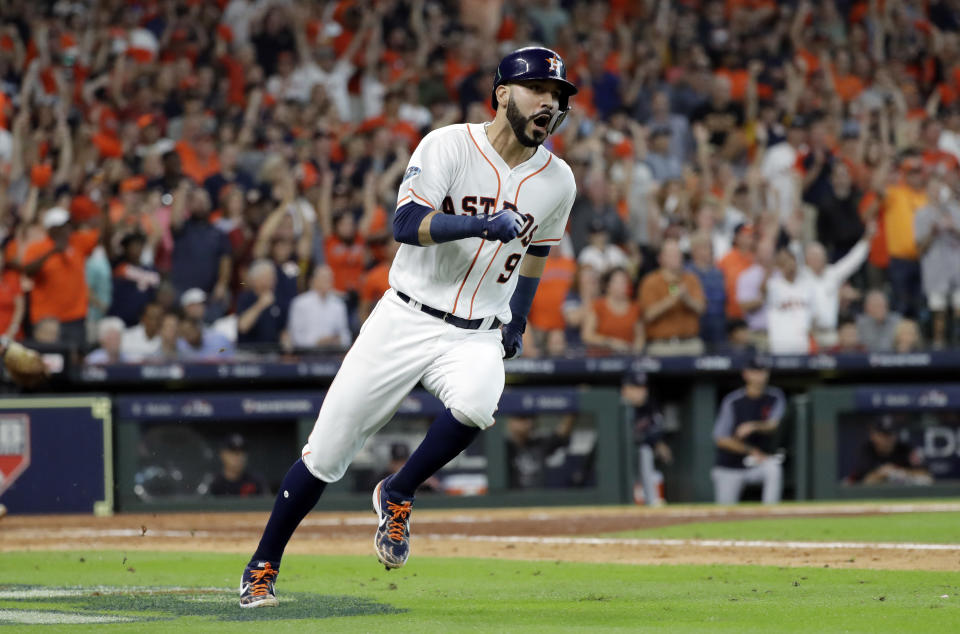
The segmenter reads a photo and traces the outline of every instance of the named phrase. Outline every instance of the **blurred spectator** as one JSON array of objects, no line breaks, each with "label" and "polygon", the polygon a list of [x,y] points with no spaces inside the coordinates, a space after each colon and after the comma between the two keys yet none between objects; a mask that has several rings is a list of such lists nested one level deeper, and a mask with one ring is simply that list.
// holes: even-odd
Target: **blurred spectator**
[{"label": "blurred spectator", "polygon": [[308,211],[296,200],[293,179],[285,176],[276,187],[280,192],[281,202],[277,207],[265,220],[259,230],[252,254],[255,259],[266,258],[273,262],[277,281],[275,292],[278,303],[282,306],[288,306],[299,291],[301,270],[309,266],[313,240],[315,217],[312,207],[305,203]]},{"label": "blurred spectator", "polygon": [[227,294],[232,265],[230,243],[226,235],[210,221],[211,203],[205,190],[181,184],[174,198],[171,219],[173,243],[171,279],[179,296],[191,288],[199,288],[207,294],[209,301],[207,307],[209,321],[224,313],[228,298]]},{"label": "blurred spectator", "polygon": [[335,289],[340,292],[356,294],[366,264],[365,231],[372,220],[373,206],[366,207],[359,228],[356,216],[350,204],[350,194],[348,186],[342,183],[334,190],[331,174],[324,183],[321,202],[318,206],[318,215],[324,242],[325,261],[333,269]]},{"label": "blurred spectator", "polygon": [[698,135],[697,126],[701,126],[707,134],[709,143],[723,156],[729,158],[735,156],[742,147],[744,142],[740,129],[745,120],[743,105],[731,99],[731,83],[728,77],[721,75],[714,75],[711,87],[709,100],[694,109],[690,116],[690,120],[694,128],[694,135]]},{"label": "blurred spectator", "polygon": [[683,175],[683,163],[678,157],[670,152],[674,145],[672,138],[673,132],[670,127],[656,126],[649,130],[648,145],[646,153],[640,157],[650,168],[654,179],[661,183],[668,181],[681,179]]},{"label": "blurred spectator", "polygon": [[25,312],[25,303],[20,280],[20,273],[7,267],[3,250],[0,248],[0,336],[14,338],[18,337]]},{"label": "blurred spectator", "polygon": [[359,297],[358,316],[360,323],[364,322],[383,295],[390,288],[389,277],[389,271],[399,245],[390,237],[386,243],[384,251],[385,259],[377,264],[365,274],[360,288]]},{"label": "blurred spectator", "polygon": [[892,294],[893,310],[906,317],[917,317],[920,305],[922,285],[914,226],[916,212],[927,204],[926,176],[922,162],[918,157],[910,157],[903,162],[904,175],[903,181],[887,187],[884,202],[884,219],[886,226],[887,246],[890,257],[888,271]]},{"label": "blurred spectator", "polygon": [[534,416],[510,416],[507,421],[506,456],[509,467],[509,485],[511,489],[542,488],[546,483],[546,461],[557,450],[567,446],[575,419],[574,415],[567,415],[548,436],[534,435],[535,421]]},{"label": "blurred spectator", "polygon": [[547,331],[544,346],[546,356],[551,357],[562,357],[567,355],[568,349],[567,335],[565,330],[551,330]]},{"label": "blurred spectator", "polygon": [[932,313],[932,346],[941,349],[947,344],[947,314],[948,302],[952,308],[955,323],[960,320],[960,204],[956,201],[947,185],[937,179],[938,196],[917,211],[914,221],[914,228],[921,261],[922,284],[928,307]]},{"label": "blurred spectator", "polygon": [[911,446],[899,438],[900,433],[891,417],[884,416],[869,425],[869,438],[862,447],[853,471],[846,479],[847,483],[857,483],[866,485],[879,484],[924,485],[932,484],[933,480],[924,463],[922,450]]},{"label": "blurred spectator", "polygon": [[42,318],[52,317],[60,322],[60,337],[63,342],[81,346],[86,343],[86,332],[85,319],[89,302],[89,294],[85,276],[85,261],[100,241],[100,232],[93,229],[73,231],[70,226],[70,212],[59,206],[45,211],[42,224],[47,231],[47,236],[28,245],[24,257],[24,272],[33,279],[33,288],[30,294],[30,315],[34,325]]},{"label": "blurred spectator", "polygon": [[853,248],[863,236],[865,227],[859,212],[860,202],[862,194],[852,181],[849,168],[843,161],[837,161],[830,173],[829,184],[823,196],[817,203],[817,234],[827,251],[831,262],[837,262]]},{"label": "blurred spectator", "polygon": [[582,327],[593,308],[594,301],[601,296],[601,288],[600,277],[596,270],[588,266],[579,266],[577,270],[574,287],[570,290],[563,304],[563,313],[566,326],[567,341],[573,345],[578,345],[581,341],[581,335]]},{"label": "blurred spectator", "polygon": [[215,330],[205,327],[202,321],[186,317],[180,320],[180,337],[178,344],[179,357],[184,360],[206,360],[228,358],[232,357],[234,353],[233,344],[224,336]]},{"label": "blurred spectator", "polygon": [[690,250],[691,260],[686,269],[696,275],[702,288],[705,300],[705,307],[700,319],[700,337],[707,345],[711,347],[721,344],[726,338],[725,326],[726,328],[725,305],[726,301],[724,275],[714,264],[714,259],[712,255],[712,243],[710,235],[705,233],[697,233],[690,239]]},{"label": "blurred spectator", "polygon": [[590,173],[585,179],[571,210],[569,224],[569,233],[576,253],[580,254],[592,238],[594,234],[606,229],[606,243],[620,244],[624,241],[625,233],[623,222],[616,209],[608,200],[608,187],[602,174]]},{"label": "blurred spectator", "polygon": [[901,319],[897,324],[894,332],[893,351],[897,353],[908,353],[917,352],[922,349],[922,342],[918,324],[914,320],[908,319]]},{"label": "blurred spectator", "polygon": [[274,267],[270,261],[261,259],[254,262],[247,273],[247,289],[237,297],[237,315],[238,344],[278,344],[288,336],[286,331],[289,305],[281,306],[275,296],[276,282],[276,275]]},{"label": "blurred spectator", "polygon": [[722,401],[713,432],[713,438],[716,445],[716,465],[711,472],[717,504],[734,504],[739,502],[744,485],[763,483],[762,500],[764,504],[776,504],[781,500],[783,478],[782,455],[774,453],[772,440],[785,411],[785,399],[782,390],[769,386],[769,368],[754,356],[743,371],[745,386],[727,395]]},{"label": "blurred spectator", "polygon": [[155,355],[159,352],[161,345],[160,331],[164,312],[162,307],[159,303],[151,302],[145,308],[139,324],[124,331],[122,338],[121,348],[124,357],[127,361],[136,362]]},{"label": "blurred spectator", "polygon": [[674,160],[684,161],[690,156],[692,139],[688,120],[684,116],[672,113],[670,107],[670,95],[668,90],[662,89],[656,91],[650,100],[650,115],[644,123],[649,130],[667,130],[670,143],[668,153]]},{"label": "blurred spectator", "polygon": [[241,434],[231,434],[220,446],[218,454],[222,466],[209,485],[209,494],[216,496],[232,496],[245,497],[263,495],[269,495],[270,491],[264,479],[259,475],[248,470],[248,456],[246,442]]},{"label": "blurred spectator", "polygon": [[864,313],[857,318],[857,326],[860,342],[871,352],[888,352],[893,350],[897,326],[902,319],[900,315],[894,312],[890,312],[887,298],[881,290],[871,290],[866,296],[864,303]]},{"label": "blurred spectator", "polygon": [[87,310],[86,325],[87,340],[92,342],[96,337],[96,325],[107,314],[112,302],[112,279],[110,263],[105,249],[102,244],[98,244],[87,259],[85,265],[85,278],[89,291],[89,302]]},{"label": "blurred spectator", "polygon": [[160,276],[152,266],[147,266],[142,263],[146,236],[138,230],[125,233],[120,242],[120,255],[113,266],[112,290],[109,314],[121,318],[128,327],[135,325],[147,303],[153,300],[161,280]]},{"label": "blurred spectator", "polygon": [[693,273],[684,270],[682,254],[676,240],[665,240],[662,246],[659,258],[660,268],[644,277],[641,281],[639,303],[645,325],[648,354],[661,356],[674,355],[697,355],[703,353],[703,341],[699,338],[700,318],[705,309],[706,301],[698,277]]},{"label": "blurred spectator", "polygon": [[855,320],[847,318],[840,320],[837,332],[836,342],[829,350],[834,353],[861,353],[867,351],[865,346],[860,342],[858,328]]},{"label": "blurred spectator", "polygon": [[[410,448],[405,444],[401,442],[390,443],[389,452],[389,461],[385,469],[378,473],[374,481],[378,483],[385,478],[399,471],[410,456]],[[419,494],[426,491],[441,491],[443,488],[440,480],[435,474],[424,482],[416,489]]]},{"label": "blurred spectator", "polygon": [[627,420],[632,427],[632,435],[637,451],[637,476],[634,486],[634,501],[652,506],[659,506],[663,504],[663,474],[655,468],[655,461],[659,460],[663,464],[670,465],[673,460],[672,452],[663,439],[663,416],[656,401],[650,396],[646,373],[642,372],[630,372],[624,378],[621,389],[621,399],[628,409]]},{"label": "blurred spectator", "polygon": [[40,320],[33,324],[32,333],[32,342],[49,345],[58,343],[61,339],[61,325],[57,319],[49,317]]},{"label": "blurred spectator", "polygon": [[621,248],[609,242],[609,234],[606,222],[599,218],[595,218],[589,228],[589,237],[587,245],[580,252],[577,261],[580,266],[588,266],[597,271],[602,276],[612,269],[625,268],[630,265],[627,256]]},{"label": "blurred spectator", "polygon": [[793,115],[781,140],[770,145],[763,154],[760,165],[763,177],[768,184],[767,205],[781,220],[785,220],[795,212],[795,204],[800,195],[800,176],[797,166],[800,150],[804,147],[807,134],[807,120],[801,115]]},{"label": "blurred spectator", "polygon": [[741,223],[734,229],[733,247],[718,263],[718,267],[724,275],[726,302],[726,314],[728,318],[743,318],[743,313],[741,309],[737,295],[737,286],[740,275],[754,264],[755,252],[755,237],[753,227],[749,224]]},{"label": "blurred spectator", "polygon": [[531,332],[544,333],[544,339],[549,338],[551,332],[559,331],[562,335],[567,325],[564,314],[565,301],[572,288],[577,269],[577,265],[574,259],[565,253],[562,244],[551,248],[530,310],[529,321]]},{"label": "blurred spectator", "polygon": [[796,255],[787,247],[781,247],[776,254],[777,272],[766,281],[765,304],[769,350],[774,354],[807,354],[811,348],[811,330],[815,300],[815,290],[810,278],[799,274]]},{"label": "blurred spectator", "polygon": [[202,289],[196,288],[191,288],[184,292],[180,297],[180,304],[185,318],[192,319],[204,322],[207,313],[206,308],[206,301],[207,295]]},{"label": "blurred spectator", "polygon": [[801,273],[809,277],[814,289],[813,320],[814,333],[818,344],[824,346],[830,346],[836,343],[836,336],[841,292],[848,279],[860,268],[868,256],[870,243],[876,228],[875,223],[869,223],[861,239],[842,258],[828,266],[826,250],[819,242],[812,242],[807,245],[805,251],[806,269]]},{"label": "blurred spectator", "polygon": [[775,272],[774,242],[770,240],[762,240],[757,247],[755,262],[738,277],[736,288],[736,300],[747,324],[756,341],[765,343],[768,321],[766,296],[768,289],[768,282]]},{"label": "blurred spectator", "polygon": [[319,348],[345,350],[351,345],[351,335],[348,323],[346,303],[335,293],[333,286],[333,272],[329,266],[321,265],[314,270],[311,280],[311,288],[294,299],[290,307],[289,332],[291,343],[296,348]]},{"label": "blurred spectator", "polygon": [[98,364],[119,363],[127,360],[122,351],[122,338],[124,330],[124,323],[117,317],[105,317],[98,325],[98,337],[99,347],[87,355],[84,360],[84,364]]},{"label": "blurred spectator", "polygon": [[154,354],[152,355],[151,360],[162,360],[167,361],[176,360],[179,356],[179,351],[178,347],[180,328],[180,316],[175,312],[165,312],[162,317],[159,332],[160,345]]},{"label": "blurred spectator", "polygon": [[724,345],[720,347],[720,351],[725,351],[731,353],[742,353],[751,351],[755,348],[751,332],[746,322],[741,319],[733,319],[726,322],[726,341]]},{"label": "blurred spectator", "polygon": [[642,351],[644,344],[644,330],[640,307],[630,296],[630,279],[625,270],[617,268],[612,270],[604,277],[604,294],[595,300],[586,314],[581,329],[581,336],[584,344],[596,350],[617,352],[622,354]]}]

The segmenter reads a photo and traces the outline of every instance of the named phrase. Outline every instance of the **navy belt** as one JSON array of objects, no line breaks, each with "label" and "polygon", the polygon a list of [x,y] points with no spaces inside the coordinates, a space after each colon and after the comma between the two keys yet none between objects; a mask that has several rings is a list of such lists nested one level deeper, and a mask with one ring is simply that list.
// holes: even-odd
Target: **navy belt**
[{"label": "navy belt", "polygon": [[430,307],[414,300],[404,293],[396,290],[397,295],[401,300],[424,313],[462,329],[475,330],[480,329],[486,321],[490,324],[484,328],[486,330],[491,330],[499,328],[503,323],[495,316],[492,321],[488,318],[470,319],[465,319],[444,311]]}]

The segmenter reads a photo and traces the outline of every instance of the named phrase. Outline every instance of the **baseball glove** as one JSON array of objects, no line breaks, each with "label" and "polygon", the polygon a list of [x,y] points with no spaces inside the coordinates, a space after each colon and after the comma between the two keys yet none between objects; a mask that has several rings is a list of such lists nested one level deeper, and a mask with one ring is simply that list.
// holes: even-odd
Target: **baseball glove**
[{"label": "baseball glove", "polygon": [[40,355],[35,351],[25,347],[15,341],[0,341],[0,345],[4,345],[2,356],[4,368],[16,384],[26,387],[36,386],[47,378],[47,370]]}]

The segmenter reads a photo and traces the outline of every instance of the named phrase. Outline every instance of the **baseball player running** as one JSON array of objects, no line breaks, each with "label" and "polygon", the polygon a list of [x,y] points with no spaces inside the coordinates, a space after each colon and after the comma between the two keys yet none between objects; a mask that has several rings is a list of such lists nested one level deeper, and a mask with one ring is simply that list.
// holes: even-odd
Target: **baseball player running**
[{"label": "baseball player running", "polygon": [[258,547],[242,575],[240,605],[247,608],[277,605],[274,586],[284,548],[301,520],[315,506],[327,484],[339,480],[366,440],[390,420],[407,394],[419,383],[441,400],[446,409],[432,424],[422,442],[399,472],[381,481],[373,492],[373,507],[379,518],[374,545],[379,560],[388,569],[402,567],[409,556],[411,511],[416,488],[466,448],[480,432],[495,423],[493,416],[504,386],[503,359],[519,355],[527,316],[551,245],[560,242],[577,189],[570,167],[541,145],[568,113],[569,97],[578,91],[566,78],[565,62],[551,49],[528,47],[510,53],[498,64],[491,101],[496,113],[492,123],[450,125],[427,134],[413,154],[399,189],[393,234],[401,245],[390,270],[390,290],[382,297],[348,352],[326,396],[301,457],[286,475]]}]

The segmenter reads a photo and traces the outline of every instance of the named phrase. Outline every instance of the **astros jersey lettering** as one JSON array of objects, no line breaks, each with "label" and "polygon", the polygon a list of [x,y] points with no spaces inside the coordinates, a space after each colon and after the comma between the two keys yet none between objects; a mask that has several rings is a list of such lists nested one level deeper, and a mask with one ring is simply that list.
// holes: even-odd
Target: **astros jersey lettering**
[{"label": "astros jersey lettering", "polygon": [[412,155],[398,194],[398,207],[411,201],[447,213],[464,215],[491,214],[503,209],[514,209],[526,219],[519,237],[506,244],[476,238],[452,241],[424,248],[404,244],[400,246],[390,272],[391,286],[422,303],[467,319],[495,316],[505,323],[510,321],[509,301],[516,286],[519,266],[529,245],[557,245],[561,239],[576,192],[573,174],[566,163],[541,146],[530,159],[511,170],[490,144],[483,124],[457,124],[438,129],[427,135]]}]

